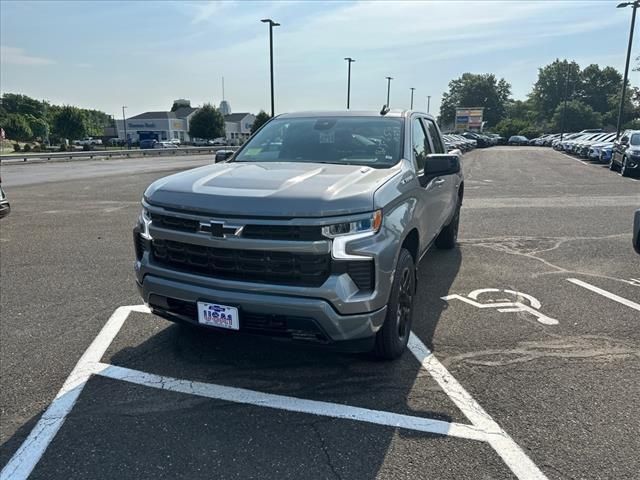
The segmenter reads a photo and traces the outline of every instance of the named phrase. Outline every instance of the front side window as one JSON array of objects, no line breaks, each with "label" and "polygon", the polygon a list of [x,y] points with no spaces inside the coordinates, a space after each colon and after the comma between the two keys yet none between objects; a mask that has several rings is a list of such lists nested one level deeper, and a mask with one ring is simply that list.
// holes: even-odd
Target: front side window
[{"label": "front side window", "polygon": [[425,119],[424,121],[427,127],[429,134],[431,138],[435,153],[446,153],[436,126],[434,122],[429,119]]},{"label": "front side window", "polygon": [[418,118],[412,121],[412,149],[418,172],[423,171],[427,160],[427,156],[431,153],[431,148],[426,134],[423,127],[422,123]]},{"label": "front side window", "polygon": [[397,163],[402,156],[403,119],[382,117],[337,117],[284,118],[272,120],[253,137],[233,160],[240,162],[300,162],[363,165],[379,168],[387,168]]},{"label": "front side window", "polygon": [[630,145],[636,146],[640,146],[640,133],[636,133],[630,136]]}]

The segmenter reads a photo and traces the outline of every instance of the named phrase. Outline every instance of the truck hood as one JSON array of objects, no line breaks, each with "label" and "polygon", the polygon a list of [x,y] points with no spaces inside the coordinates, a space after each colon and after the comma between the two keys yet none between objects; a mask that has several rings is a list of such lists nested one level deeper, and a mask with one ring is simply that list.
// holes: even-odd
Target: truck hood
[{"label": "truck hood", "polygon": [[400,172],[400,161],[396,166],[385,169],[376,169],[364,166],[284,162],[231,162],[217,164],[186,171],[160,179],[149,186],[144,195],[145,200],[150,204],[175,209],[221,215],[280,217],[316,217],[349,214],[374,210],[374,193],[381,185]]}]

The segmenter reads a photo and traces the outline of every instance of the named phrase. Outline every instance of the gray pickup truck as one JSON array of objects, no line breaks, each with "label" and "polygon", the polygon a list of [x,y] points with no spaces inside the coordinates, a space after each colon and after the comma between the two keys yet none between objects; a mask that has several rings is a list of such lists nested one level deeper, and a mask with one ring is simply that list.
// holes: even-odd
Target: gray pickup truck
[{"label": "gray pickup truck", "polygon": [[153,183],[144,193],[141,214],[134,229],[135,269],[138,288],[143,299],[155,314],[173,321],[336,346],[352,351],[372,350],[385,360],[399,357],[407,347],[417,284],[416,265],[431,245],[446,249],[455,248],[464,189],[459,152],[446,153],[439,128],[430,115],[411,111],[374,112],[311,112],[280,115],[270,120],[227,161],[168,176]]}]

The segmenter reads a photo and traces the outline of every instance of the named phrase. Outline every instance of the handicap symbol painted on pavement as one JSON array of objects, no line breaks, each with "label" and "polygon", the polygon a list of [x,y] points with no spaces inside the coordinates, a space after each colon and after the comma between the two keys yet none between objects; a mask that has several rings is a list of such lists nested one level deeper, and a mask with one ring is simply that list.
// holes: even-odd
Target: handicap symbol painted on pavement
[{"label": "handicap symbol painted on pavement", "polygon": [[[494,288],[475,289],[466,296],[456,294],[440,297],[447,302],[451,300],[456,299],[479,308],[494,308],[501,312],[527,312],[534,316],[539,323],[546,325],[557,325],[559,322],[555,319],[542,314],[539,310],[542,306],[540,301],[530,295],[512,290],[502,290]],[[485,303],[479,302],[478,298],[481,294],[501,292],[517,297],[515,302],[507,298],[494,299],[490,299]]]}]

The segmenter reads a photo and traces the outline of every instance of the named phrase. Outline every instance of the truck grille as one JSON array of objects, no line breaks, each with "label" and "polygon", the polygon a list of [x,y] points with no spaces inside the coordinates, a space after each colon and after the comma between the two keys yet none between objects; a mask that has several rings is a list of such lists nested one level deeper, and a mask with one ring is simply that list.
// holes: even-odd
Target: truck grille
[{"label": "truck grille", "polygon": [[159,264],[192,273],[197,273],[216,278],[231,279],[254,282],[266,282],[287,285],[318,287],[323,284],[330,274],[331,264],[330,254],[314,254],[215,248],[166,240],[152,240],[152,251],[154,258]]},{"label": "truck grille", "polygon": [[[273,225],[249,224],[244,226],[241,236],[245,238],[268,240],[295,241],[308,241],[327,240],[322,235],[321,226]],[[151,213],[151,218],[154,225],[160,228],[171,230],[187,232],[198,232],[200,223],[198,220],[188,219],[174,216],[155,213]],[[239,222],[240,225],[244,222]]]}]

